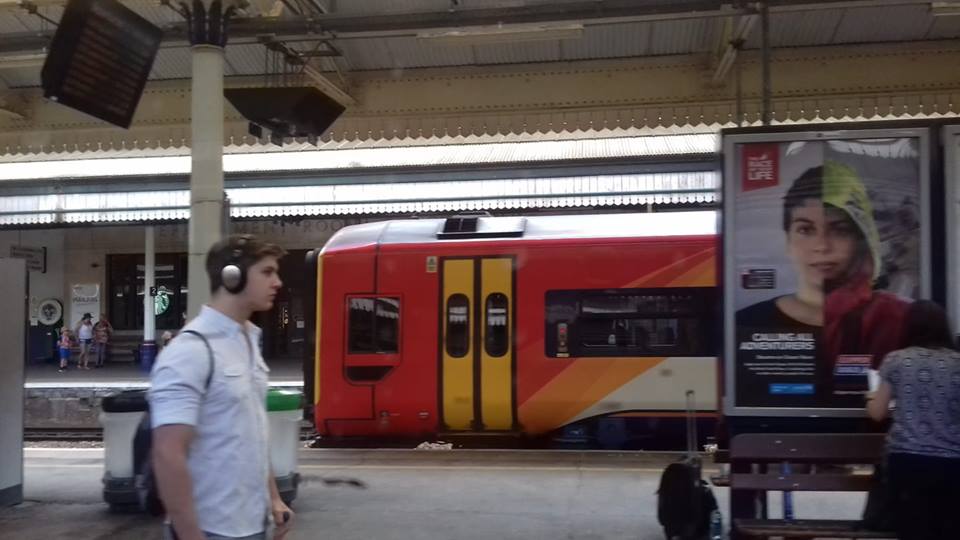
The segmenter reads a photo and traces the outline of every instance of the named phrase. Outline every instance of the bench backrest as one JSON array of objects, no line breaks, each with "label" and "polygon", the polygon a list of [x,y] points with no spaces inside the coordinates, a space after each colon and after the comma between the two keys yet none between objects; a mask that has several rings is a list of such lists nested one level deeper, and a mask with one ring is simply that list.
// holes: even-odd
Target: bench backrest
[{"label": "bench backrest", "polygon": [[737,435],[732,439],[730,449],[730,462],[771,463],[785,462],[798,463],[870,464],[880,461],[884,451],[885,434],[786,434],[753,433]]},{"label": "bench backrest", "polygon": [[851,474],[847,472],[813,473],[806,469],[784,473],[777,464],[787,462],[794,464],[874,464],[880,461],[884,452],[885,438],[884,434],[776,434],[757,433],[738,435],[731,440],[730,458],[731,464],[752,464],[769,465],[770,470],[734,471],[730,476],[730,488],[766,491],[866,491],[871,488],[871,476],[863,474]]}]

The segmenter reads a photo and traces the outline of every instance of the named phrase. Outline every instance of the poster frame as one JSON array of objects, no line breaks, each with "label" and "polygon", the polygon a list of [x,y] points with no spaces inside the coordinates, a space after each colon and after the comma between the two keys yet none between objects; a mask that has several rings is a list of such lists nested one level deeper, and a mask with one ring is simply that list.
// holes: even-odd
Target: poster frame
[{"label": "poster frame", "polygon": [[947,230],[946,246],[947,258],[947,307],[950,318],[954,325],[954,334],[960,334],[957,324],[960,316],[960,262],[958,258],[960,254],[960,201],[960,147],[960,124],[942,126],[941,139],[944,148],[945,210]]},{"label": "poster frame", "polygon": [[800,128],[787,130],[782,128],[765,131],[752,131],[745,133],[721,133],[721,146],[724,158],[722,196],[723,306],[723,354],[725,359],[723,372],[724,382],[723,411],[726,416],[795,417],[861,417],[865,414],[862,408],[741,407],[736,405],[736,333],[735,320],[736,266],[734,258],[736,246],[735,232],[736,218],[733,205],[737,192],[738,161],[734,158],[736,145],[750,143],[777,143],[801,141],[816,141],[881,138],[917,138],[919,143],[921,228],[920,251],[920,298],[931,299],[932,285],[930,194],[931,170],[931,127],[914,125],[909,127],[816,129]]}]

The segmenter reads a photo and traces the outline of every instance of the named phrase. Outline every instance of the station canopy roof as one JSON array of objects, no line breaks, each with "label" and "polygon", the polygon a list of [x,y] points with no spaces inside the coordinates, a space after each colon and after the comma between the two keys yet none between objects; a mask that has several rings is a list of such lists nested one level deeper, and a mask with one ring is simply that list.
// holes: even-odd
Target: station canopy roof
[{"label": "station canopy roof", "polygon": [[[225,76],[259,76],[271,71],[272,53],[263,42],[276,41],[322,74],[464,66],[484,66],[707,53],[717,46],[723,28],[715,22],[722,17],[750,15],[753,3],[722,0],[309,0],[252,0],[230,24]],[[771,13],[771,46],[777,48],[870,43],[892,43],[957,39],[960,35],[960,10],[949,1],[909,0],[768,0]],[[0,81],[9,88],[38,87],[44,51],[63,12],[64,0],[0,0]],[[164,30],[164,43],[150,75],[153,80],[188,79],[191,75],[191,57],[184,17],[173,7],[180,3],[151,0],[121,0],[126,5]],[[761,47],[759,30],[745,33],[744,51]]]},{"label": "station canopy roof", "polygon": [[[709,134],[516,142],[478,142],[454,145],[300,150],[228,154],[223,161],[227,178],[241,178],[226,184],[232,218],[304,218],[336,215],[445,213],[467,210],[502,210],[679,204],[712,204],[718,200],[719,176],[716,165],[717,136]],[[0,161],[0,186],[7,185],[25,193],[0,196],[0,226],[54,226],[86,223],[185,220],[189,217],[189,192],[185,185],[190,169],[190,158],[173,151],[146,151],[85,153],[68,160],[37,159]],[[621,161],[652,164],[629,172],[585,174],[590,164]],[[402,171],[438,167],[454,167],[457,171],[427,180],[401,175]],[[477,167],[498,167],[501,172],[482,178],[466,178],[461,171]],[[575,174],[540,172],[533,178],[529,171],[545,164],[563,164]],[[169,176],[170,188],[143,189],[141,180]],[[288,175],[287,181],[245,182],[245,178]],[[347,176],[361,171],[372,175],[373,180],[352,183]],[[311,175],[325,175],[324,182],[310,181]],[[680,168],[657,166],[666,162],[684,165]],[[376,175],[378,169],[390,170],[390,174]]]}]

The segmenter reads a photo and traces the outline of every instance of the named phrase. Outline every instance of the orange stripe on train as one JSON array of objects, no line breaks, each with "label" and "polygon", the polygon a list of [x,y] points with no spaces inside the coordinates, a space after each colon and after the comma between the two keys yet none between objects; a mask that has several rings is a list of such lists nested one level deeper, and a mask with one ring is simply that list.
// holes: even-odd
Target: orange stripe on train
[{"label": "orange stripe on train", "polygon": [[664,358],[592,358],[585,360],[574,360],[570,365],[541,388],[518,408],[519,421],[528,433],[541,433],[567,424],[571,419],[643,373],[661,363]]},{"label": "orange stripe on train", "polygon": [[682,282],[682,276],[694,270],[702,272],[704,268],[710,267],[710,271],[713,275],[713,279],[704,285],[711,286],[716,286],[715,269],[715,248],[708,248],[681,259],[624,285],[625,288],[661,287],[668,286],[698,286],[698,284]]}]

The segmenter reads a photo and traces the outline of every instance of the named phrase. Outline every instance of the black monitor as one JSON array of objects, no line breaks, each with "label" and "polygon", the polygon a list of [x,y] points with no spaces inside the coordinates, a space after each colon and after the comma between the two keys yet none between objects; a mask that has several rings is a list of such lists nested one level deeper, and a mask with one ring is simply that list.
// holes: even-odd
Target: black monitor
[{"label": "black monitor", "polygon": [[45,97],[123,128],[129,127],[161,42],[163,31],[116,0],[68,0],[41,73],[42,85]]}]

